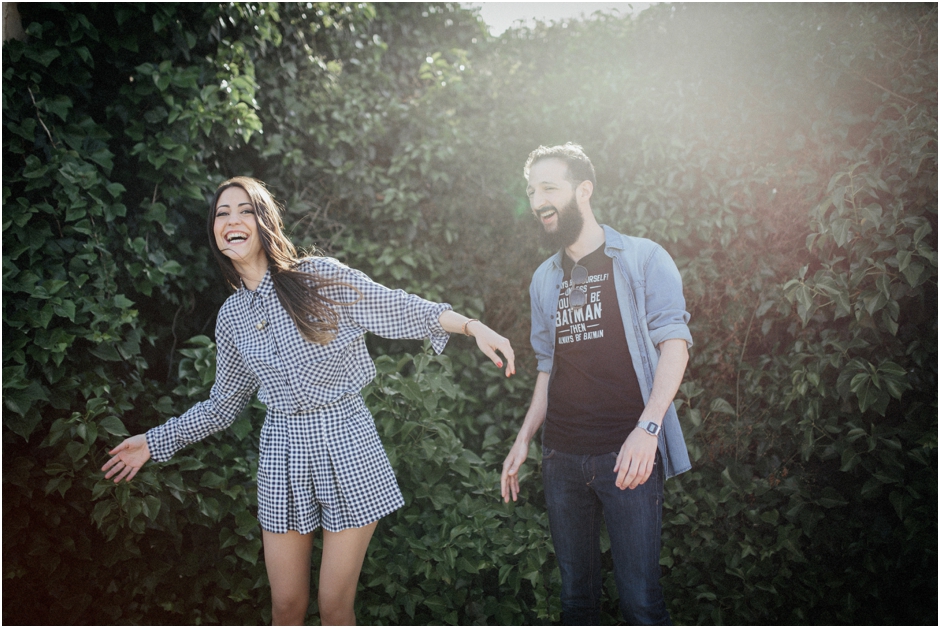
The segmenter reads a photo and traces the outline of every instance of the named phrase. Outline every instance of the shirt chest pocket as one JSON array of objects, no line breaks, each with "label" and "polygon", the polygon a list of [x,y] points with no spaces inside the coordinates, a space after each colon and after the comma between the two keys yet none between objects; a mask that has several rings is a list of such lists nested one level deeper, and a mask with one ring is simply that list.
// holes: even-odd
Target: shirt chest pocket
[{"label": "shirt chest pocket", "polygon": [[620,260],[615,259],[614,263],[620,271],[615,274],[615,284],[617,288],[621,310],[621,316],[628,320],[632,319],[631,324],[636,325],[645,318],[645,294],[646,288],[645,283],[632,273],[630,268]]}]

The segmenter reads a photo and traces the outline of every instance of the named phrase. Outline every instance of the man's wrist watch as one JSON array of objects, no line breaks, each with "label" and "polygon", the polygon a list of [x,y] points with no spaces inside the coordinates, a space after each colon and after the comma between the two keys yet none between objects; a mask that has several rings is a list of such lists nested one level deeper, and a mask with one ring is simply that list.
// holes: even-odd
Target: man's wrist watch
[{"label": "man's wrist watch", "polygon": [[657,438],[660,430],[660,426],[654,422],[650,421],[642,421],[637,423],[637,428],[641,429],[650,435]]}]

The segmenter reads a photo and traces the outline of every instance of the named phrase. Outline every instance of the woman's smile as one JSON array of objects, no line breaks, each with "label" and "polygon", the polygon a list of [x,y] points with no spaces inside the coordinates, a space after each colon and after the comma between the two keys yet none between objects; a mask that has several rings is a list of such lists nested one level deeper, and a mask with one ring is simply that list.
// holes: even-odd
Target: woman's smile
[{"label": "woman's smile", "polygon": [[236,267],[244,265],[250,266],[265,260],[265,255],[259,235],[255,209],[247,192],[242,187],[232,186],[221,193],[216,208],[214,231],[217,246],[221,252],[232,260]]}]

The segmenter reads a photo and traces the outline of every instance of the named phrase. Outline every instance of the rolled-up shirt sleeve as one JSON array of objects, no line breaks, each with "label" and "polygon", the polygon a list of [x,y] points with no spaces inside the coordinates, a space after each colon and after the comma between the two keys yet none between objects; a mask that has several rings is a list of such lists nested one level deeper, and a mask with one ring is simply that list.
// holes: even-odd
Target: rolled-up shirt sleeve
[{"label": "rolled-up shirt sleeve", "polygon": [[353,322],[368,331],[384,338],[395,339],[430,339],[432,348],[439,354],[444,350],[450,335],[441,326],[439,318],[444,311],[452,309],[449,304],[432,302],[399,289],[390,289],[376,282],[360,271],[333,262],[328,278],[354,287],[358,294],[348,288],[333,286],[325,293],[346,305],[340,305]]},{"label": "rolled-up shirt sleeve", "polygon": [[182,448],[230,426],[244,408],[259,386],[258,379],[247,366],[228,334],[220,316],[216,331],[217,357],[215,382],[211,389],[209,399],[196,404],[181,416],[172,418],[146,433],[147,443],[152,459],[159,462],[167,461]]},{"label": "rolled-up shirt sleeve", "polygon": [[646,321],[652,343],[656,346],[669,339],[684,339],[690,348],[693,343],[688,324],[690,317],[683,294],[681,276],[675,263],[666,251],[661,247],[657,246],[646,267]]},{"label": "rolled-up shirt sleeve", "polygon": [[550,316],[546,316],[542,307],[542,300],[536,285],[535,276],[530,284],[531,326],[530,341],[537,358],[537,371],[549,373],[552,371],[555,327],[550,324],[554,319]]}]

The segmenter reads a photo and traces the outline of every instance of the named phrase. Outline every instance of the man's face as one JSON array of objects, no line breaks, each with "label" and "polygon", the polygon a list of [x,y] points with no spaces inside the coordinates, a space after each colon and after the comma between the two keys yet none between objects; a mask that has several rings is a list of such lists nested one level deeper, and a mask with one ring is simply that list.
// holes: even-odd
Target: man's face
[{"label": "man's face", "polygon": [[531,209],[543,228],[543,241],[551,248],[556,249],[569,246],[577,240],[583,228],[583,219],[575,195],[576,187],[568,178],[568,167],[563,161],[556,159],[546,159],[535,163],[530,169],[527,190]]}]

